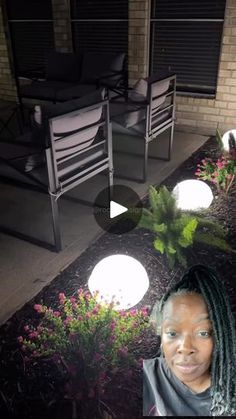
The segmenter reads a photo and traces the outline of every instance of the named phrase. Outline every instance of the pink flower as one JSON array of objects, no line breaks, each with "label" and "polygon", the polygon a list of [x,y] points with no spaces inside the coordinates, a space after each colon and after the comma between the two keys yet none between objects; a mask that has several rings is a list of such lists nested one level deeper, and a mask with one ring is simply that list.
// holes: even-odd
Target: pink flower
[{"label": "pink flower", "polygon": [[110,326],[110,327],[112,331],[115,329],[116,325],[115,321],[114,323],[113,321]]},{"label": "pink flower", "polygon": [[79,289],[77,290],[79,291],[77,291],[79,295],[82,295],[83,293],[83,289],[81,288]]},{"label": "pink flower", "polygon": [[89,292],[86,292],[84,295],[87,301],[91,300],[91,296]]},{"label": "pink flower", "polygon": [[98,314],[98,309],[96,306],[92,311],[92,312],[94,315]]},{"label": "pink flower", "polygon": [[88,319],[91,318],[92,314],[91,312],[88,312],[87,311],[86,316]]},{"label": "pink flower", "polygon": [[130,312],[131,315],[134,316],[137,314],[137,309],[131,309]]},{"label": "pink flower", "polygon": [[83,319],[84,318],[80,315],[78,315],[77,318],[77,320],[82,321]]},{"label": "pink flower", "polygon": [[72,320],[72,317],[70,316],[69,316],[63,321],[65,322],[63,322],[66,327]]},{"label": "pink flower", "polygon": [[77,303],[76,302],[76,298],[74,297],[70,297],[70,302],[73,304]]},{"label": "pink flower", "polygon": [[17,339],[18,342],[21,343],[23,342],[24,338],[21,336],[20,335]]},{"label": "pink flower", "polygon": [[62,314],[58,311],[54,311],[54,313],[53,313],[55,317],[60,317],[61,315]]},{"label": "pink flower", "polygon": [[24,327],[24,331],[27,332],[30,330],[29,326],[27,325],[25,326]]},{"label": "pink flower", "polygon": [[36,304],[35,303],[34,308],[38,313],[43,313],[44,309],[43,311],[43,306],[40,304]]},{"label": "pink flower", "polygon": [[219,168],[217,169],[221,169],[225,167],[225,164],[223,162],[217,161],[216,166]]},{"label": "pink flower", "polygon": [[143,307],[142,309],[141,307],[141,312],[144,316],[148,316],[149,311],[148,307]]},{"label": "pink flower", "polygon": [[42,326],[37,326],[37,332],[41,333],[44,329]]},{"label": "pink flower", "polygon": [[59,293],[59,300],[61,304],[63,304],[66,298],[64,293]]},{"label": "pink flower", "polygon": [[29,333],[29,338],[32,339],[37,338],[39,334],[38,333],[37,331],[33,331]]}]

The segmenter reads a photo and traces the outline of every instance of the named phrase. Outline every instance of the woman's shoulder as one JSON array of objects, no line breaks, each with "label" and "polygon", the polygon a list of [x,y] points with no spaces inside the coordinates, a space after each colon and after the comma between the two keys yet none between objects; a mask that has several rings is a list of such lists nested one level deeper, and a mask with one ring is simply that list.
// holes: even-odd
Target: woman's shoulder
[{"label": "woman's shoulder", "polygon": [[[143,360],[143,370],[144,374],[149,374],[147,375],[154,374],[155,374],[157,377],[160,373],[163,373],[163,369],[165,369],[163,362],[164,361],[162,357],[154,357],[156,358],[147,359]],[[158,375],[156,375],[157,373]]]}]

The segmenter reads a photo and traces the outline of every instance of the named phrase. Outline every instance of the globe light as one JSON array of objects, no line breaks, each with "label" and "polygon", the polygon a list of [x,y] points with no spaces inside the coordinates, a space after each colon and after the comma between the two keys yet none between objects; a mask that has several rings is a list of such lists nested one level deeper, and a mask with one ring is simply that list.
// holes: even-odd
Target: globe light
[{"label": "globe light", "polygon": [[[232,136],[232,134],[235,139],[236,139],[236,129],[232,129],[234,130],[227,131],[223,136],[222,139],[223,147],[225,151],[230,152],[230,148],[232,147],[232,143],[230,146],[230,141]],[[234,146],[233,148],[235,148]]]},{"label": "globe light", "polygon": [[120,303],[113,306],[118,310],[127,309],[136,305],[140,301],[141,301],[149,286],[149,281],[147,273],[142,264],[133,257],[125,255],[111,255],[101,260],[94,268],[88,281],[88,286],[92,296],[97,290],[99,293],[97,297],[100,304],[104,301],[110,303],[112,300]]},{"label": "globe light", "polygon": [[211,189],[206,183],[200,180],[189,179],[181,182],[177,184],[173,190],[173,193],[176,198],[177,203],[177,207],[183,210],[198,210],[208,208],[212,202],[213,196]]}]

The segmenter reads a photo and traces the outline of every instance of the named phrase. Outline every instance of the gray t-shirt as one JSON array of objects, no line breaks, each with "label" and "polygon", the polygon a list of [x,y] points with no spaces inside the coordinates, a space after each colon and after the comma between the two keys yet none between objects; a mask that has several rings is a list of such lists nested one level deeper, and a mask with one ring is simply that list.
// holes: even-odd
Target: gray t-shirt
[{"label": "gray t-shirt", "polygon": [[195,393],[178,379],[171,371],[167,365],[165,358],[159,357],[143,361],[143,416],[211,416],[210,409],[211,405],[210,388],[200,393]]}]

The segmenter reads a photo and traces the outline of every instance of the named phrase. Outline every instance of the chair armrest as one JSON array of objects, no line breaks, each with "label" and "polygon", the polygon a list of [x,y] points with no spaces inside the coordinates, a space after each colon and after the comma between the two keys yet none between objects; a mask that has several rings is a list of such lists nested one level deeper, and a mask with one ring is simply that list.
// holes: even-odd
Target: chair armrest
[{"label": "chair armrest", "polygon": [[96,82],[99,88],[99,86],[102,81],[110,78],[112,82],[112,78],[116,77],[114,76],[119,76],[116,82],[114,87],[121,81],[124,75],[124,72],[122,71],[110,71],[109,69],[109,72],[105,73],[97,78]]},{"label": "chair armrest", "polygon": [[138,100],[136,101],[129,98],[126,98],[124,102],[124,99],[119,97],[111,100],[111,102],[119,104],[132,105],[137,107],[137,109],[144,108],[146,108],[149,103],[147,100],[142,100],[138,101]]}]

